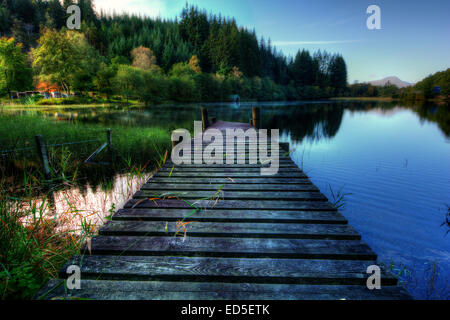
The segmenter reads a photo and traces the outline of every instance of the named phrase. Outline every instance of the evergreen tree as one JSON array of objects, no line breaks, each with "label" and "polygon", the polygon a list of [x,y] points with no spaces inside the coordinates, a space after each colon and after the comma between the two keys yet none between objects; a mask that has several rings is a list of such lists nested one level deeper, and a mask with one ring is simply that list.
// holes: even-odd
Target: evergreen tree
[{"label": "evergreen tree", "polygon": [[49,0],[48,2],[48,6],[46,16],[47,22],[46,20],[46,27],[59,29],[65,26],[66,26],[66,13],[64,9],[59,0]]},{"label": "evergreen tree", "polygon": [[335,88],[335,95],[343,95],[347,87],[347,69],[345,61],[341,55],[336,55],[331,59],[330,66],[330,82],[332,87]]},{"label": "evergreen tree", "polygon": [[299,86],[306,86],[314,84],[315,77],[313,65],[313,60],[309,52],[310,51],[302,50],[301,52],[299,51],[296,56],[292,66],[292,75],[296,85]]}]

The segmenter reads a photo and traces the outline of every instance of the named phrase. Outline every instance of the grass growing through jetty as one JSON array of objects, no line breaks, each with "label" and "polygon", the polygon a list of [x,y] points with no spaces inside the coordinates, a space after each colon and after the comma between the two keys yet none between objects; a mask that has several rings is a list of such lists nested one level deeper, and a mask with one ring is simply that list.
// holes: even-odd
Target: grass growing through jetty
[{"label": "grass growing through jetty", "polygon": [[329,183],[329,188],[332,199],[330,199],[332,204],[337,208],[335,209],[339,209],[344,207],[346,202],[346,197],[352,195],[352,193],[344,193],[343,190],[345,186],[345,185],[340,188],[337,192],[333,191],[333,190],[330,184]]}]

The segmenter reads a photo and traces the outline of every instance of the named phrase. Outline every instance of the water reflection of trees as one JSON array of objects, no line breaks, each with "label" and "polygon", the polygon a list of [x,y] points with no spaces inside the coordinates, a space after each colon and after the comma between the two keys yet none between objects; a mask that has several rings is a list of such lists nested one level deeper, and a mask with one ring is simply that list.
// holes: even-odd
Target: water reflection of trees
[{"label": "water reflection of trees", "polygon": [[148,108],[135,108],[129,109],[125,107],[68,109],[30,111],[17,111],[17,115],[25,113],[57,118],[66,121],[75,121],[87,123],[101,123],[105,126],[118,123],[131,127],[143,127],[156,126],[172,130],[179,128],[185,128],[192,131],[194,120],[200,121],[201,116],[200,107],[207,107],[209,115],[221,120],[242,122],[247,123],[251,117],[251,106],[261,105],[262,127],[267,128],[280,128],[280,133],[289,134],[293,140],[299,142],[306,138],[314,140],[334,137],[338,131],[342,121],[344,110],[355,112],[360,111],[374,111],[385,113],[394,112],[396,107],[410,109],[422,119],[436,123],[442,132],[448,137],[450,136],[450,114],[448,106],[432,104],[405,105],[394,102],[382,102],[352,101],[350,102],[314,103],[281,105],[251,103],[243,104],[239,107],[221,104],[160,106]]},{"label": "water reflection of trees", "polygon": [[262,114],[262,124],[264,128],[279,129],[281,134],[289,134],[293,141],[300,142],[306,137],[311,140],[318,140],[324,138],[330,138],[336,135],[340,127],[342,120],[344,111],[344,107],[339,104],[307,104],[300,106],[280,109],[272,108],[264,108]]},{"label": "water reflection of trees", "polygon": [[412,106],[411,109],[416,113],[417,113],[421,120],[425,120],[430,121],[436,123],[440,129],[445,135],[448,138],[450,138],[450,110],[448,105],[437,105],[424,104],[420,105]]}]

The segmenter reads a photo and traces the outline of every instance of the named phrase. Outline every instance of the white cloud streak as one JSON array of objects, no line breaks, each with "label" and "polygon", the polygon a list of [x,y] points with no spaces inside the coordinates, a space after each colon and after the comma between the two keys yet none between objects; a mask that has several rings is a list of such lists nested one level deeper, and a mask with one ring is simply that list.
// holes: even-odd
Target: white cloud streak
[{"label": "white cloud streak", "polygon": [[107,13],[113,13],[111,12],[122,13],[124,12],[137,14],[154,17],[162,16],[166,13],[167,9],[167,3],[163,0],[102,0],[96,0],[94,3],[97,11],[100,12],[101,10]]},{"label": "white cloud streak", "polygon": [[323,45],[336,44],[357,43],[362,41],[360,40],[332,40],[330,41],[274,41],[273,44],[277,46],[289,46],[308,45]]}]

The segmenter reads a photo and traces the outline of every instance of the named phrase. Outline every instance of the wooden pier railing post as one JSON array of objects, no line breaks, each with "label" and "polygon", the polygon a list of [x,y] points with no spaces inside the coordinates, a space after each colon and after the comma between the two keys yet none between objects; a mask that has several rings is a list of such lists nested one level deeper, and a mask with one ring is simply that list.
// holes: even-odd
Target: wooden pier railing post
[{"label": "wooden pier railing post", "polygon": [[209,125],[208,122],[208,113],[206,108],[202,108],[201,110],[202,114],[202,127],[203,131],[206,130]]},{"label": "wooden pier railing post", "polygon": [[253,127],[257,129],[259,129],[260,125],[260,108],[258,107],[254,107],[253,106],[252,111]]}]

